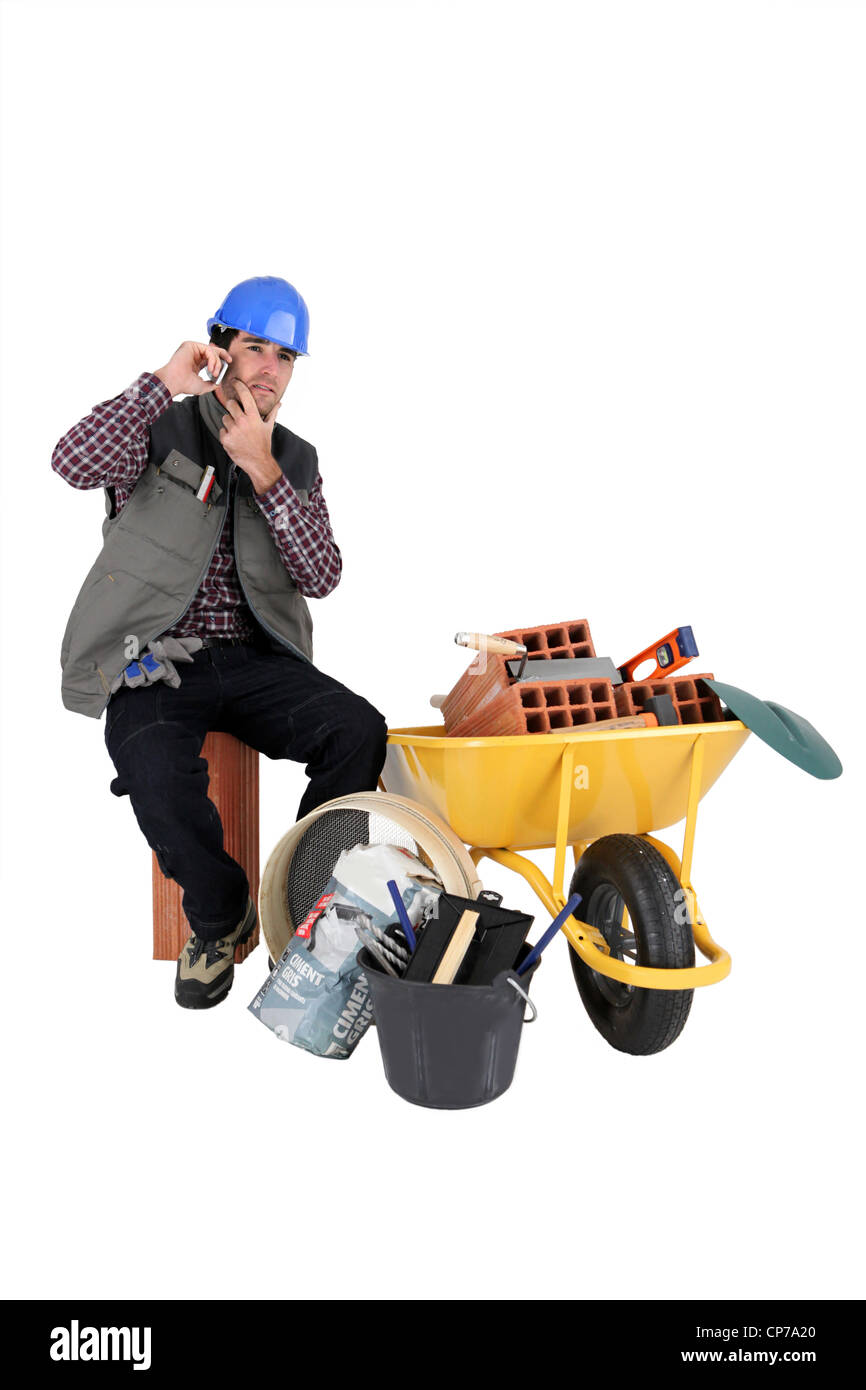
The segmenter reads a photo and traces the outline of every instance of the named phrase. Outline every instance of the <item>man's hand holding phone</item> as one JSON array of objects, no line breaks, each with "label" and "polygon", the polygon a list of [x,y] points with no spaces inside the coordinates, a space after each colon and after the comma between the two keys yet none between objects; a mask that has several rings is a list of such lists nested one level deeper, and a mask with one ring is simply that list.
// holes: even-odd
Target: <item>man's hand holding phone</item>
[{"label": "man's hand holding phone", "polygon": [[[172,396],[193,394],[199,395],[214,391],[219,383],[232,359],[229,353],[211,343],[205,344],[190,341],[182,343],[165,366],[153,373],[166,385]],[[206,381],[199,374],[205,367],[212,380]]]}]

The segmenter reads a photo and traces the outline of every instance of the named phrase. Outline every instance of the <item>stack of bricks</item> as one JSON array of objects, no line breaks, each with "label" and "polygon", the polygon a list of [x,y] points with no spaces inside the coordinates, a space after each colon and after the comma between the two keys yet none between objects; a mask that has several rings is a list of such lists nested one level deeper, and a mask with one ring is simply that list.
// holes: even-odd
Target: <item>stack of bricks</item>
[{"label": "stack of bricks", "polygon": [[683,678],[675,676],[666,679],[648,680],[625,683],[615,688],[616,711],[618,718],[642,713],[648,698],[665,694],[671,697],[679,724],[691,724],[721,721],[724,717],[719,697],[703,681],[714,678],[711,672],[703,675]]},{"label": "stack of bricks", "polygon": [[[492,705],[514,689],[506,664],[508,658],[480,652],[445,698],[441,706],[447,734],[455,736],[471,736],[477,732],[474,721],[490,715]],[[594,657],[595,653],[588,624],[584,619],[565,623],[494,634],[525,645],[528,651],[527,669],[534,663],[546,663],[562,658]],[[605,682],[562,683],[553,683],[558,691],[573,684],[595,687]],[[545,703],[543,699],[536,707],[544,718]],[[569,703],[566,698],[558,708],[568,711]],[[590,697],[586,707],[591,708],[593,702]],[[508,707],[515,713],[512,701]],[[530,689],[539,689],[534,682]],[[569,723],[555,727],[570,727]]]},{"label": "stack of bricks", "polygon": [[506,666],[510,658],[480,652],[441,704],[447,735],[455,737],[519,736],[534,733],[548,733],[643,713],[646,699],[663,694],[670,695],[680,725],[720,722],[724,717],[719,699],[704,683],[712,674],[628,682],[617,686],[603,679],[559,680],[542,678],[554,672],[556,660],[596,657],[587,621],[577,621],[494,634],[527,646],[528,656],[525,673],[538,674],[540,679],[515,683]]}]

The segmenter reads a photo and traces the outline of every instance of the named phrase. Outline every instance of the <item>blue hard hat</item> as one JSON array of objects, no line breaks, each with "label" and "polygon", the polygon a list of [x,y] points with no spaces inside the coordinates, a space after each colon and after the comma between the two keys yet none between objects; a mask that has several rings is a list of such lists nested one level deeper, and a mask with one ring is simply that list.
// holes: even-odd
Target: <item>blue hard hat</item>
[{"label": "blue hard hat", "polygon": [[231,290],[206,326],[210,334],[215,326],[237,329],[279,344],[302,355],[308,355],[309,312],[303,298],[291,284],[277,277],[254,277],[241,282]]}]

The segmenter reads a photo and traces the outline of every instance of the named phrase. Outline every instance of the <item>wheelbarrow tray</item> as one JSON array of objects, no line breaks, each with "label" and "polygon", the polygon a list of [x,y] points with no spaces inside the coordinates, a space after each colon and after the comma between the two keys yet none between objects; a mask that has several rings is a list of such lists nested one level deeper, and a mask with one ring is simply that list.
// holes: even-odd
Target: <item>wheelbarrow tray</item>
[{"label": "wheelbarrow tray", "polygon": [[705,795],[750,735],[743,722],[730,720],[718,723],[587,733],[578,730],[508,737],[446,737],[443,726],[391,729],[381,781],[386,791],[403,795],[436,811],[464,842],[478,847],[547,848],[556,842],[563,758],[570,745],[574,748],[573,791],[568,809],[568,844],[616,833],[649,834],[686,818],[693,747],[699,738],[702,746],[699,795]]}]

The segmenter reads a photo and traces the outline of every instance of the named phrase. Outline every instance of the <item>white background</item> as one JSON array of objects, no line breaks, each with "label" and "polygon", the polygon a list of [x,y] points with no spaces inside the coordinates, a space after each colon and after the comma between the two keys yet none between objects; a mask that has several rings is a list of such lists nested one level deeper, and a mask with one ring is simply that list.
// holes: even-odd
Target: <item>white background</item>
[{"label": "white background", "polygon": [[[859,787],[864,691],[860,610],[866,214],[863,177],[866,14],[859,3],[354,3],[134,6],[4,2],[3,16],[3,851],[4,1293],[28,1297],[830,1298],[862,1296],[862,847]],[[846,764],[841,781],[816,782],[752,739],[701,807],[693,876],[710,929],[735,959],[729,980],[697,994],[685,1033],[667,1053],[641,1060],[611,1050],[583,1012],[560,939],[532,986],[541,1017],[525,1034],[512,1090],[482,1110],[446,1114],[410,1107],[387,1088],[374,1033],[347,1064],[329,1064],[281,1044],[245,1011],[267,970],[262,948],[240,969],[228,1002],[201,1016],[175,1007],[172,964],[150,962],[150,856],[126,800],[113,799],[102,727],[60,705],[58,647],[69,609],[101,542],[102,495],[73,492],[48,467],[53,444],[83,414],[196,337],[231,285],[257,273],[288,277],[311,305],[311,355],[298,366],[280,420],[315,443],[345,574],[337,592],[314,605],[317,665],[370,697],[396,726],[434,722],[428,695],[449,688],[467,663],[452,634],[589,618],[598,652],[621,660],[673,626],[692,623],[702,652],[696,668],[793,707],[819,726]],[[301,768],[263,761],[263,855],[291,824],[304,782]],[[488,873],[509,903],[548,919],[522,880]]]}]

